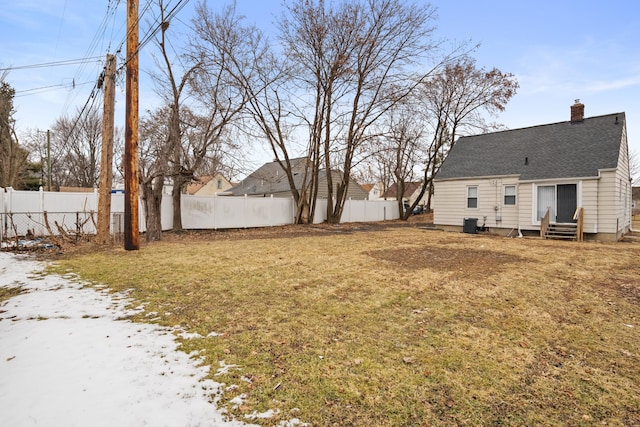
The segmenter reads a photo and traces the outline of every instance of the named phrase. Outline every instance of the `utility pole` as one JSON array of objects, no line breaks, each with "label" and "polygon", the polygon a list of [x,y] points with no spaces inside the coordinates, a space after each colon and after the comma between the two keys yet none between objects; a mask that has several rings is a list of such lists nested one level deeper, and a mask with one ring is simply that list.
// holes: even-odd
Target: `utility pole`
[{"label": "utility pole", "polygon": [[110,234],[111,200],[113,152],[114,134],[115,85],[116,59],[115,55],[107,54],[105,72],[103,81],[104,93],[104,105],[102,129],[102,138],[99,193],[97,241],[100,245],[108,243]]},{"label": "utility pole", "polygon": [[125,178],[124,246],[124,250],[139,250],[138,191],[138,113],[139,109],[138,52],[139,39],[138,16],[138,0],[127,0],[127,51],[126,74],[126,102],[124,166]]}]

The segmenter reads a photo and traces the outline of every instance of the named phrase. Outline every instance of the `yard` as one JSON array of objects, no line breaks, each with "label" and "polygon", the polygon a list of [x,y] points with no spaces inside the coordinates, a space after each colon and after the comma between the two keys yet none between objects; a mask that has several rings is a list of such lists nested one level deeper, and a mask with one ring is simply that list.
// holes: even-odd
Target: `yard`
[{"label": "yard", "polygon": [[268,427],[295,418],[315,426],[368,426],[589,425],[640,426],[640,245],[636,243],[609,244],[565,242],[447,233],[391,223],[389,227],[360,225],[308,227],[290,226],[272,229],[167,235],[163,242],[146,245],[134,252],[115,249],[70,252],[56,260],[55,272],[75,271],[84,279],[107,284],[114,290],[130,289],[132,298],[147,305],[136,320],[181,327],[194,335],[182,339],[184,352],[196,351],[211,368],[211,378],[227,385],[218,405],[240,420],[249,413],[273,416],[250,420]]}]

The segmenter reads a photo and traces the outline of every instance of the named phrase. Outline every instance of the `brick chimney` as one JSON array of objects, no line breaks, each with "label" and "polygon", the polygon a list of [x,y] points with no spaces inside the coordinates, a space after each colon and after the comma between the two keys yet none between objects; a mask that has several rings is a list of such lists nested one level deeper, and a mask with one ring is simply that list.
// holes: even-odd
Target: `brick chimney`
[{"label": "brick chimney", "polygon": [[571,111],[571,122],[582,122],[584,119],[584,108],[585,108],[584,104],[580,103],[580,99],[576,99],[574,104],[570,107]]}]

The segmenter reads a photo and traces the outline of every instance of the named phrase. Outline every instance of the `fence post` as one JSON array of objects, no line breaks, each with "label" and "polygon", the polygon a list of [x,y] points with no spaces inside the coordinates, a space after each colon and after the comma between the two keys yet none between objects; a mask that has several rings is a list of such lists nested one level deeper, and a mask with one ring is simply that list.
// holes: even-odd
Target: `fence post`
[{"label": "fence post", "polygon": [[40,187],[39,190],[39,206],[40,214],[42,215],[46,209],[45,210],[44,199],[44,192],[43,187]]},{"label": "fence post", "polygon": [[270,196],[270,202],[268,214],[269,215],[268,222],[269,226],[274,226],[273,222],[274,214],[273,212],[275,208],[274,207],[274,197],[272,193]]},{"label": "fence post", "polygon": [[5,212],[7,213],[11,213],[12,211],[13,188],[11,187],[7,187],[6,190],[7,195],[6,199],[7,203],[6,202]]},{"label": "fence post", "polygon": [[215,193],[213,199],[212,209],[213,219],[213,229],[216,230],[217,230],[216,210],[217,204],[217,200],[218,196],[217,193]]},{"label": "fence post", "polygon": [[244,200],[243,219],[243,228],[247,228],[247,215],[248,199],[248,195],[246,194],[244,194]]}]

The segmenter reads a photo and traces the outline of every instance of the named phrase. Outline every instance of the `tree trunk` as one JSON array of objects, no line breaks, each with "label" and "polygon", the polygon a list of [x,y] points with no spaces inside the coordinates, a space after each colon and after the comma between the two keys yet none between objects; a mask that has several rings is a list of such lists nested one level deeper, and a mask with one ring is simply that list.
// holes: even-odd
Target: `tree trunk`
[{"label": "tree trunk", "polygon": [[427,200],[425,208],[425,213],[431,213],[431,207],[432,197],[434,192],[433,183],[431,180],[429,183]]},{"label": "tree trunk", "polygon": [[327,222],[331,224],[340,224],[342,214],[344,209],[344,205],[346,201],[346,196],[348,193],[348,181],[346,182],[340,182],[337,187],[336,192],[335,205],[330,210],[327,218]]},{"label": "tree trunk", "polygon": [[164,176],[154,178],[151,182],[146,182],[142,184],[143,198],[145,209],[146,239],[148,241],[158,241],[162,239],[162,221],[161,214],[162,192],[164,180]]},{"label": "tree trunk", "polygon": [[183,174],[179,173],[174,176],[174,183],[172,191],[173,211],[173,222],[172,229],[175,231],[179,231],[183,230],[181,212],[181,191],[184,181]]}]

